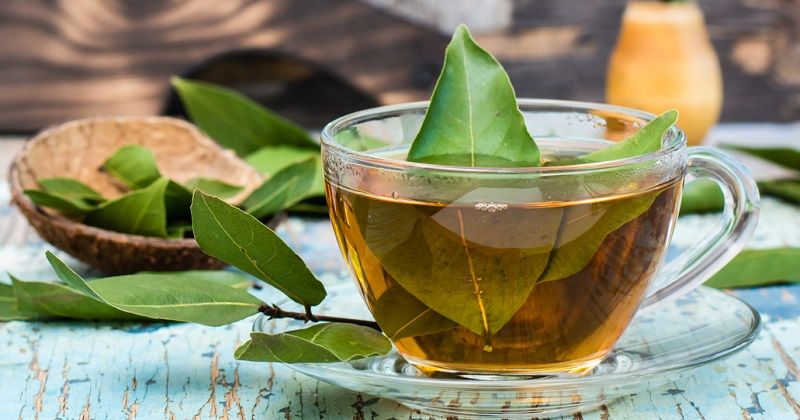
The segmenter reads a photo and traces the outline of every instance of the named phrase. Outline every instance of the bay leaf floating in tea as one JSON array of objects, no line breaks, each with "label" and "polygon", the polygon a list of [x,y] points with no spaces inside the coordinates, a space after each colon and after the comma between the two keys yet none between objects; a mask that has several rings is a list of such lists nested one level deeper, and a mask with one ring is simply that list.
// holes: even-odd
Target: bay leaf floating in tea
[{"label": "bay leaf floating in tea", "polygon": [[540,166],[540,154],[535,142],[527,130],[524,119],[517,105],[515,93],[507,74],[499,62],[471,38],[466,26],[460,24],[446,50],[444,65],[431,98],[430,105],[420,130],[413,142],[407,157],[409,161],[449,165],[478,166]]}]

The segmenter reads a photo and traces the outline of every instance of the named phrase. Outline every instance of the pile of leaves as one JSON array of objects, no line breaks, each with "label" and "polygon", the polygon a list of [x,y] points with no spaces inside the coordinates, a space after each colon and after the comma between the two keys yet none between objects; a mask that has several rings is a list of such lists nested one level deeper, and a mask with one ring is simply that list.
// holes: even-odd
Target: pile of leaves
[{"label": "pile of leaves", "polygon": [[[104,162],[101,170],[110,176],[124,194],[114,199],[108,199],[87,185],[75,179],[65,177],[37,179],[40,189],[29,189],[24,192],[36,206],[54,209],[65,215],[88,225],[122,233],[165,238],[183,238],[192,236],[191,215],[189,210],[192,198],[192,191],[199,190],[224,199],[232,197],[239,193],[244,187],[217,180],[199,177],[182,184],[163,176],[157,167],[155,156],[150,150],[138,145],[128,145],[120,148]],[[295,192],[297,188],[305,189],[308,184],[317,182],[318,158],[310,157],[296,163],[267,179],[242,202],[242,207],[257,218],[264,219],[296,203],[300,198]]]},{"label": "pile of leaves", "polygon": [[[324,188],[319,143],[311,137],[306,129],[280,116],[236,91],[207,83],[182,79],[175,77],[172,83],[185,107],[192,122],[223,147],[232,150],[254,168],[264,174],[268,180],[257,197],[244,201],[244,206],[259,218],[278,208],[310,213],[328,214],[324,199]],[[276,197],[269,203],[260,203],[269,195]]]}]

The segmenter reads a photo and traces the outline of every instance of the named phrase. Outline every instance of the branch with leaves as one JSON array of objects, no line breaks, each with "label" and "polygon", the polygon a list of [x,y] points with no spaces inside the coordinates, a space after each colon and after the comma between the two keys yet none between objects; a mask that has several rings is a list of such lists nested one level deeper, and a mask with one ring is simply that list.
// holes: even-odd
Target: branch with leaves
[{"label": "branch with leaves", "polygon": [[[11,275],[12,285],[0,284],[0,321],[23,320],[69,319],[111,321],[169,321],[188,322],[211,326],[227,325],[260,312],[272,318],[290,318],[317,323],[311,327],[275,334],[251,333],[251,342],[245,343],[236,353],[237,357],[244,360],[289,362],[322,362],[343,361],[387,353],[392,346],[374,322],[354,319],[285,311],[274,305],[268,305],[246,291],[252,282],[243,275],[225,271],[192,271],[176,273],[147,273],[110,277],[87,281],[49,251],[45,256],[62,283],[23,281]],[[310,290],[294,293],[295,299],[304,302],[316,302],[319,292]]]}]

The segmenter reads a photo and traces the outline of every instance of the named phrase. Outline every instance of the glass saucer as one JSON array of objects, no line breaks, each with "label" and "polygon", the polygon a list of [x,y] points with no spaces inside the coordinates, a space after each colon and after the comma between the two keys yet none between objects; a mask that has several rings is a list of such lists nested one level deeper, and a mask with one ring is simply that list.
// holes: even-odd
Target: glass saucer
[{"label": "glass saucer", "polygon": [[[761,328],[760,316],[752,307],[734,297],[713,289],[701,287],[684,297],[663,303],[638,314],[608,357],[589,375],[571,378],[496,377],[497,379],[472,379],[454,376],[446,377],[427,377],[393,351],[388,355],[346,363],[318,364],[295,364],[287,366],[311,377],[355,391],[395,400],[410,408],[432,415],[475,418],[488,417],[542,417],[591,410],[616,399],[646,389],[658,387],[678,379],[691,370],[730,356],[745,348],[755,340]],[[263,317],[256,321],[255,330],[271,330],[276,324]]]}]

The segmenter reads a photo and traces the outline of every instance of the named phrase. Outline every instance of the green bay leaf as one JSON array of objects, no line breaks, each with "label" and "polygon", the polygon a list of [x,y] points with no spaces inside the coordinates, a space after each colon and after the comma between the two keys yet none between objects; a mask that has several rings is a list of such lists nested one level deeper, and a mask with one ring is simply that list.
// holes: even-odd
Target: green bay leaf
[{"label": "green bay leaf", "polygon": [[191,208],[194,236],[204,252],[260,279],[275,287],[296,302],[308,306],[318,305],[326,295],[324,287],[308,268],[301,258],[270,229],[251,215],[214,197],[199,192],[195,192]]},{"label": "green bay leaf", "polygon": [[313,177],[313,182],[305,198],[304,199],[308,201],[315,202],[313,201],[326,203],[325,198],[324,167],[322,161],[321,156],[317,156],[314,158],[315,166],[315,173]]},{"label": "green bay leaf", "polygon": [[[385,271],[404,289],[424,305],[442,316],[480,335],[489,336],[503,327],[521,307],[544,270],[558,230],[562,209],[554,208],[523,212],[515,219],[506,219],[506,223],[498,223],[492,213],[475,210],[462,203],[441,208],[431,215],[421,213],[409,206],[399,206],[395,203],[371,200],[367,209],[356,209],[365,224],[363,235],[368,248],[379,258]],[[518,252],[507,252],[513,248]]]},{"label": "green bay leaf", "polygon": [[396,340],[406,337],[414,337],[449,330],[459,325],[432,310],[400,286],[396,285],[387,289],[378,297],[372,309],[373,315],[384,333],[392,340]]},{"label": "green bay leaf", "polygon": [[329,363],[347,361],[385,354],[391,350],[391,342],[379,332],[368,327],[344,323],[321,323],[307,328],[275,334],[269,334],[257,332],[251,333],[250,339],[236,350],[235,354],[236,360],[243,360],[263,362],[296,363]]},{"label": "green bay leaf", "polygon": [[558,237],[548,263],[540,281],[548,281],[561,279],[576,274],[589,264],[606,237],[612,232],[645,213],[651,206],[658,195],[657,191],[632,198],[565,207],[558,233]]},{"label": "green bay leaf", "polygon": [[388,141],[364,133],[357,130],[357,129],[352,128],[341,131],[335,135],[335,138],[338,143],[348,148],[358,151],[368,151],[388,146],[390,145]]},{"label": "green bay leaf", "polygon": [[697,179],[686,184],[683,189],[680,211],[681,215],[700,213],[718,212],[722,210],[724,205],[724,197],[719,186],[715,181],[707,179]]},{"label": "green bay leaf", "polygon": [[153,319],[189,322],[212,326],[226,325],[257,313],[259,307],[263,302],[240,287],[231,287],[229,276],[215,274],[217,280],[204,279],[200,272],[192,272],[175,275],[168,273],[140,273],[131,275],[108,277],[87,282],[54,255],[48,252],[47,258],[59,278],[73,290],[87,297],[127,313]]},{"label": "green bay leaf", "polygon": [[[700,179],[688,183],[684,188],[680,211],[681,215],[697,213],[706,213],[723,211],[724,203],[724,198],[722,192],[717,184],[710,180]],[[757,183],[760,192],[762,196],[770,196],[784,201],[791,204],[800,204],[800,179],[779,179],[775,180],[762,180]]]},{"label": "green bay leaf", "polygon": [[176,226],[167,226],[167,237],[171,239],[181,239],[185,238],[187,232],[191,231],[191,226],[178,225]]},{"label": "green bay leaf", "polygon": [[63,197],[70,200],[81,200],[89,204],[96,204],[105,201],[105,198],[99,193],[85,184],[77,180],[70,178],[56,177],[52,178],[37,179],[37,182],[45,192]]},{"label": "green bay leaf", "polygon": [[785,168],[800,171],[800,150],[793,148],[770,147],[761,148],[731,145],[723,145],[723,147],[745,153],[776,164]]},{"label": "green bay leaf", "polygon": [[111,277],[94,280],[87,284],[108,304],[123,311],[150,318],[194,323],[211,326],[227,325],[257,313],[259,307],[263,302],[245,290],[216,282],[195,278],[190,281],[180,276],[142,273],[133,275]]},{"label": "green bay leaf", "polygon": [[[527,130],[523,116],[517,105],[515,93],[508,76],[498,61],[489,53],[474,42],[465,26],[461,25],[456,30],[446,52],[445,63],[434,90],[428,110],[420,130],[413,142],[407,157],[408,161],[449,165],[484,166],[495,166],[499,162],[505,162],[505,166],[540,166],[540,152]],[[490,162],[482,160],[481,156],[492,157]]]},{"label": "green bay leaf", "polygon": [[167,220],[170,225],[190,225],[191,217],[190,209],[192,197],[192,192],[185,187],[174,181],[169,180],[164,193],[164,202]]},{"label": "green bay leaf", "polygon": [[188,271],[168,272],[140,272],[133,275],[147,274],[149,276],[160,277],[172,277],[180,279],[189,283],[196,280],[206,282],[211,282],[226,286],[242,289],[248,289],[253,283],[251,279],[240,273],[224,270],[186,270]]},{"label": "green bay leaf", "polygon": [[67,216],[80,217],[84,216],[94,210],[96,206],[80,199],[72,199],[56,194],[33,189],[28,189],[23,192],[36,206],[54,209]]},{"label": "green bay leaf", "polygon": [[787,247],[783,248],[748,250],[744,250],[705,283],[705,285],[717,288],[753,287],[785,282],[800,282],[800,248]]},{"label": "green bay leaf", "polygon": [[282,169],[293,164],[298,163],[320,155],[319,150],[292,146],[281,145],[277,146],[267,146],[259,149],[245,157],[245,161],[257,170],[268,176],[272,176]]},{"label": "green bay leaf", "polygon": [[285,145],[318,150],[319,146],[303,128],[289,121],[233,90],[198,81],[192,81],[175,77],[172,83],[187,110],[192,121],[223,147],[232,149],[241,157],[247,156],[263,147]]},{"label": "green bay leaf", "polygon": [[783,179],[779,180],[761,181],[758,184],[759,191],[764,195],[768,195],[780,199],[789,203],[800,205],[800,179]]},{"label": "green bay leaf", "polygon": [[329,214],[329,209],[327,205],[323,203],[319,203],[311,202],[315,200],[308,200],[296,204],[289,207],[286,209],[290,212],[303,213],[314,215],[324,216]]},{"label": "green bay leaf", "polygon": [[147,318],[119,310],[103,302],[88,296],[66,285],[49,282],[20,281],[12,276],[14,292],[16,299],[18,311],[28,319],[43,319],[58,318],[105,321],[118,320],[143,320]]},{"label": "green bay leaf", "polygon": [[167,215],[165,203],[165,192],[170,181],[164,178],[160,178],[145,188],[127,193],[113,200],[107,201],[86,215],[84,223],[93,226],[118,232],[146,236],[167,237],[166,225],[167,221]]},{"label": "green bay leaf", "polygon": [[130,189],[137,189],[146,187],[161,177],[161,175],[157,167],[154,154],[148,149],[142,146],[136,145],[128,145],[120,148],[104,163],[103,169],[120,181]]},{"label": "green bay leaf", "polygon": [[[188,181],[185,185],[189,192],[197,189],[207,194],[216,196],[223,199],[228,199],[233,197],[240,192],[243,188],[242,186],[234,185],[218,180],[201,177],[197,177]],[[186,208],[188,208],[191,203],[191,194],[190,192]]]},{"label": "green bay leaf", "polygon": [[[602,243],[608,235],[648,211],[658,195],[657,191],[632,198],[565,207],[561,222],[557,240],[544,273],[540,281],[550,281],[565,278],[577,273],[589,264]],[[622,141],[575,159],[551,162],[552,165],[566,165],[618,160],[652,153],[661,150],[663,135],[677,122],[678,114],[676,110],[670,110],[657,117],[629,137]]]},{"label": "green bay leaf", "polygon": [[50,264],[58,278],[68,286],[78,292],[95,300],[102,301],[102,300],[88,285],[84,279],[71,268],[50,251],[46,251],[45,255],[48,262]]},{"label": "green bay leaf", "polygon": [[18,320],[25,320],[31,318],[19,311],[17,305],[17,301],[13,290],[13,286],[8,284],[0,283],[0,322]]},{"label": "green bay leaf", "polygon": [[312,195],[317,195],[318,180],[321,176],[319,167],[320,163],[318,158],[314,157],[286,167],[282,169],[256,189],[243,201],[242,206],[247,212],[260,219],[281,211],[286,208],[291,206]]},{"label": "green bay leaf", "polygon": [[624,140],[614,144],[569,161],[556,161],[552,165],[578,164],[591,163],[616,160],[640,156],[660,150],[662,146],[662,140],[665,134],[678,121],[678,111],[673,109],[665,112],[652,120]]}]

